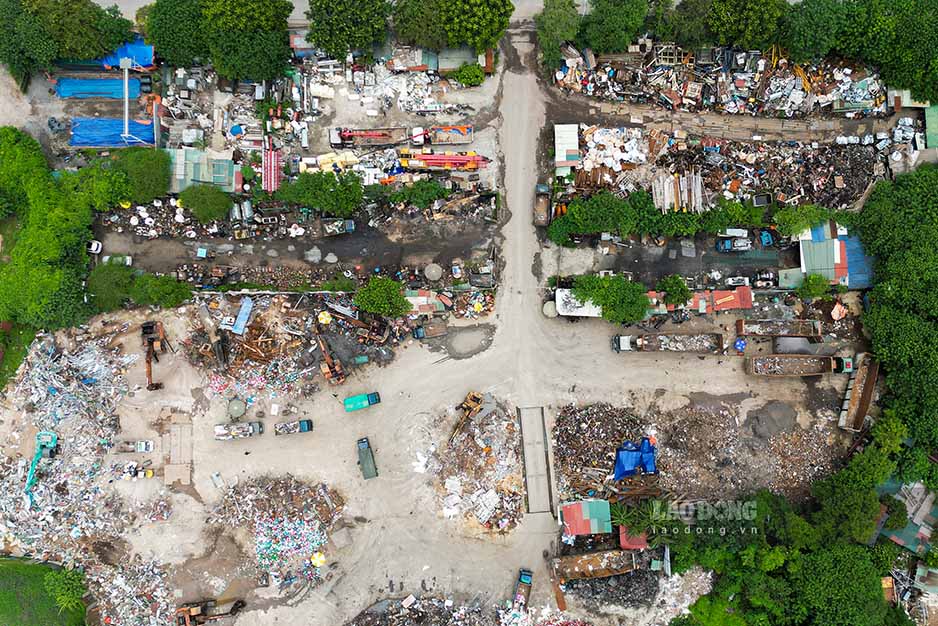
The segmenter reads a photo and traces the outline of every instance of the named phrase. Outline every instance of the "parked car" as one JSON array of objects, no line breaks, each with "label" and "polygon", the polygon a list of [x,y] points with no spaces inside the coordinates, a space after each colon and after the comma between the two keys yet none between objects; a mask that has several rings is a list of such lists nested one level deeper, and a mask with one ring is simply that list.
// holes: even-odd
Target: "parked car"
[{"label": "parked car", "polygon": [[767,271],[762,271],[756,274],[752,283],[755,288],[762,289],[769,289],[777,287],[778,279],[777,274],[773,271],[765,270]]},{"label": "parked car", "polygon": [[749,286],[750,281],[748,277],[742,276],[735,276],[726,278],[726,285],[734,287],[745,286]]},{"label": "parked car", "polygon": [[103,249],[103,245],[100,241],[96,240],[91,240],[88,244],[87,249],[90,254],[96,255],[100,253]]},{"label": "parked car", "polygon": [[743,252],[752,250],[752,241],[747,238],[733,238],[731,239],[718,239],[716,243],[716,250],[722,253]]}]

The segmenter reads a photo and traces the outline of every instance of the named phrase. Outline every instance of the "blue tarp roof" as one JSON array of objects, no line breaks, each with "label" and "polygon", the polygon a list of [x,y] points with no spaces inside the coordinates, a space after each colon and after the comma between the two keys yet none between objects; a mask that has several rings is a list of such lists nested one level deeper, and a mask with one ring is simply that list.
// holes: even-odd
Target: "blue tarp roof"
[{"label": "blue tarp roof", "polygon": [[847,255],[848,285],[851,289],[867,289],[872,287],[873,271],[873,258],[866,255],[859,237],[852,235],[839,237],[845,242],[846,251]]},{"label": "blue tarp roof", "polygon": [[644,473],[652,474],[657,473],[655,458],[656,448],[647,437],[643,437],[639,445],[629,441],[624,442],[617,450],[614,472],[614,481],[636,474],[639,468]]},{"label": "blue tarp roof", "polygon": [[152,123],[144,123],[131,120],[129,126],[129,131],[132,137],[123,138],[123,120],[118,118],[72,118],[70,146],[83,147],[116,147],[129,145],[154,144],[154,129]]},{"label": "blue tarp roof", "polygon": [[[72,78],[62,78],[57,81],[55,88],[56,94],[62,98],[104,98],[119,99],[123,98],[123,80],[118,78],[100,79]],[[138,98],[140,94],[140,80],[131,78],[128,82],[129,98]]]},{"label": "blue tarp roof", "polygon": [[150,67],[154,65],[154,49],[152,45],[145,44],[142,37],[138,36],[132,41],[125,43],[120,46],[112,53],[97,61],[102,67],[119,68],[121,58],[131,58],[135,67]]},{"label": "blue tarp roof", "polygon": [[243,335],[251,314],[253,307],[253,301],[249,296],[242,299],[238,315],[232,328],[232,332],[239,335]]}]

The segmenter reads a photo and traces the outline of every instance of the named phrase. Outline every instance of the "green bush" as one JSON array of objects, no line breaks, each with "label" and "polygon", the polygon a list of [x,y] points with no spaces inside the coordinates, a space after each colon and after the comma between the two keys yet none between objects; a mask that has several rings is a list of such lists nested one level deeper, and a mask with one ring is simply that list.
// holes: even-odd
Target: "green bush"
[{"label": "green bush", "polygon": [[105,312],[118,309],[130,299],[130,290],[134,280],[134,270],[130,267],[114,263],[102,264],[97,265],[91,272],[87,281],[87,288],[90,298],[90,303],[96,312]]},{"label": "green bush", "polygon": [[411,305],[403,295],[403,285],[393,279],[378,276],[370,279],[367,285],[358,290],[354,299],[355,305],[362,310],[391,318],[401,317],[411,310]]},{"label": "green bush", "polygon": [[143,274],[135,278],[130,288],[130,297],[137,305],[154,305],[163,308],[173,308],[180,305],[191,297],[191,289],[187,283],[180,282],[171,276],[157,276],[150,274]]},{"label": "green bush", "polygon": [[682,277],[678,275],[670,275],[659,280],[656,286],[656,291],[665,293],[664,302],[669,305],[683,306],[694,296]]},{"label": "green bush", "polygon": [[796,295],[800,298],[806,300],[828,297],[831,290],[831,286],[829,280],[821,274],[809,274],[795,291]]},{"label": "green bush", "polygon": [[466,87],[473,87],[481,85],[484,82],[485,76],[483,68],[478,64],[464,64],[453,73],[452,78]]},{"label": "green bush", "polygon": [[884,527],[889,530],[898,530],[904,528],[909,522],[907,510],[904,503],[890,495],[886,495],[879,501],[887,507],[888,515]]},{"label": "green bush", "polygon": [[299,175],[296,180],[282,185],[274,195],[278,200],[320,211],[326,215],[344,218],[351,217],[362,204],[364,193],[361,178],[355,173],[336,174],[332,172],[304,172]]},{"label": "green bush", "polygon": [[423,209],[428,208],[436,199],[444,199],[448,197],[450,192],[438,182],[434,180],[420,180],[410,185],[405,185],[400,189],[390,194],[390,201],[394,203],[403,203]]},{"label": "green bush", "polygon": [[341,292],[354,292],[357,287],[357,282],[351,278],[346,277],[343,275],[336,275],[331,279],[324,282],[320,285],[320,289],[324,291]]},{"label": "green bush", "polygon": [[116,152],[113,166],[115,170],[122,172],[126,175],[130,185],[129,198],[133,203],[144,204],[168,194],[171,182],[171,161],[170,156],[166,151],[158,149],[141,147],[131,147]]},{"label": "green bush", "polygon": [[189,187],[181,192],[179,197],[182,205],[190,210],[199,222],[204,223],[225,219],[232,205],[232,201],[229,195],[219,188],[209,184],[198,184]]},{"label": "green bush", "polygon": [[574,281],[573,294],[582,303],[589,301],[602,308],[602,317],[608,321],[615,323],[628,323],[643,320],[650,305],[645,288],[642,284],[630,281],[621,276],[610,276],[584,275],[576,277]]},{"label": "green bush", "polygon": [[68,570],[62,569],[48,572],[44,578],[44,584],[46,591],[54,600],[61,612],[73,612],[81,609],[84,605],[82,598],[86,592],[83,574],[76,570]]}]

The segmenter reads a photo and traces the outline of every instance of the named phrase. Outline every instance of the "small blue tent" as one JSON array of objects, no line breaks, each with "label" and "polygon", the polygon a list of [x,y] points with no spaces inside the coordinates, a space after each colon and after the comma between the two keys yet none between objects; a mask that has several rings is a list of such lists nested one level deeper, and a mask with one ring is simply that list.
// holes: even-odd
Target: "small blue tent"
[{"label": "small blue tent", "polygon": [[642,473],[653,474],[657,473],[655,458],[656,454],[656,447],[648,437],[643,437],[639,445],[629,441],[624,442],[617,450],[614,472],[614,480],[618,481],[628,476],[635,475],[640,468]]}]

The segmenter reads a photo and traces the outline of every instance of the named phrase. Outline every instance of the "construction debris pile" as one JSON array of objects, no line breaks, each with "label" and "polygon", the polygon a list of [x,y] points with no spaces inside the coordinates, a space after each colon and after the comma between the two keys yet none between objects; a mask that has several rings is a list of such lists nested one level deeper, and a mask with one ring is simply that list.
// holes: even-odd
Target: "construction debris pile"
[{"label": "construction debris pile", "polygon": [[432,597],[418,598],[410,595],[402,599],[389,599],[383,600],[368,608],[346,624],[346,626],[496,626],[493,613],[478,604],[468,605],[457,604],[452,600]]},{"label": "construction debris pile", "polygon": [[671,43],[642,39],[625,53],[595,57],[589,48],[581,52],[568,43],[561,47],[565,63],[555,74],[555,82],[562,88],[589,96],[613,101],[655,105],[672,110],[697,111],[713,110],[728,114],[747,114],[787,118],[839,114],[852,117],[886,114],[886,88],[876,72],[866,67],[826,61],[818,65],[797,65],[779,57],[777,49],[767,53],[726,48],[705,48],[698,51],[685,50]]},{"label": "construction debris pile", "polygon": [[492,395],[471,392],[461,406],[463,413],[448,443],[438,454],[440,469],[437,473],[443,516],[447,518],[463,517],[474,520],[485,529],[503,533],[509,532],[519,523],[522,514],[524,495],[521,460],[521,444],[520,425],[516,416],[498,405]]},{"label": "construction debris pile", "polygon": [[863,145],[807,144],[796,142],[748,143],[730,142],[708,138],[695,144],[677,144],[661,156],[656,163],[659,170],[652,188],[656,206],[662,210],[673,209],[674,197],[664,195],[675,176],[688,178],[699,188],[691,192],[696,199],[680,203],[695,211],[714,206],[720,197],[732,200],[751,200],[760,193],[768,193],[779,205],[816,204],[832,208],[847,208],[859,200],[870,184],[885,174],[884,155],[892,143],[888,136],[878,141],[872,134],[856,142]]},{"label": "construction debris pile", "polygon": [[627,573],[601,578],[583,578],[564,581],[565,594],[573,596],[587,608],[600,613],[609,606],[634,608],[643,607],[650,607],[658,594],[660,576],[658,572],[648,569],[640,568]]},{"label": "construction debris pile", "polygon": [[[57,433],[56,455],[40,459],[29,505],[23,492],[30,458],[6,459],[0,466],[0,530],[9,551],[84,569],[92,596],[101,608],[101,616],[117,623],[169,623],[173,600],[160,565],[155,562],[112,557],[99,547],[117,545],[124,531],[139,522],[165,518],[170,512],[154,504],[154,510],[128,511],[121,497],[107,490],[112,477],[103,460],[120,427],[114,409],[128,390],[124,372],[137,359],[136,355],[124,355],[110,345],[117,335],[127,330],[126,326],[99,338],[79,332],[68,339],[72,349],[57,345],[51,336],[41,337],[32,347],[24,363],[22,376],[12,395],[14,404],[37,430]],[[20,442],[22,450],[33,450],[32,443]]]},{"label": "construction debris pile", "polygon": [[454,308],[454,313],[456,317],[476,319],[487,316],[494,311],[495,305],[495,291],[482,292],[478,291],[462,292],[457,296]]},{"label": "construction debris pile", "polygon": [[638,417],[629,410],[605,404],[597,404],[587,406],[567,405],[561,409],[552,431],[554,458],[557,470],[558,489],[561,500],[574,499],[600,491],[613,473],[617,448],[623,441],[640,439],[643,429]]},{"label": "construction debris pile", "polygon": [[315,584],[323,580],[325,559],[322,553],[329,540],[329,532],[339,517],[344,506],[344,499],[338,493],[323,483],[309,484],[288,475],[284,477],[258,477],[228,488],[221,502],[212,512],[206,522],[226,528],[246,528],[253,537],[258,570],[269,573],[276,583],[300,577]]}]

